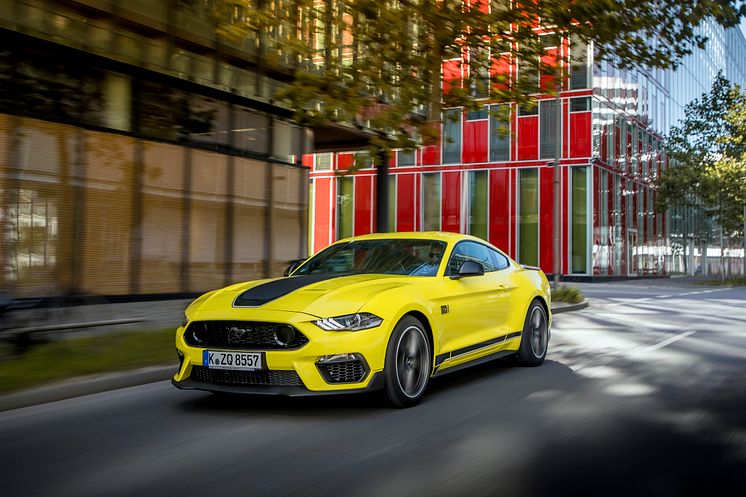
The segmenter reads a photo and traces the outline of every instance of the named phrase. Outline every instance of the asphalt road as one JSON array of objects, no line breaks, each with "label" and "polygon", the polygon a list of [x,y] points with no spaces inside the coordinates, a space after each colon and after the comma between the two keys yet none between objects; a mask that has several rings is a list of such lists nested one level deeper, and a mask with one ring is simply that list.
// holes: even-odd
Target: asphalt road
[{"label": "asphalt road", "polygon": [[506,361],[494,362],[434,380],[422,404],[406,411],[384,408],[375,396],[304,399],[243,398],[229,401],[204,393],[179,391],[162,382],[0,413],[0,494],[4,496],[240,496],[289,495],[415,496],[497,495],[514,496],[594,495],[603,496],[746,496],[746,288],[715,289],[665,282],[622,284],[584,285],[591,308],[557,316],[548,361],[540,368],[514,368]]}]

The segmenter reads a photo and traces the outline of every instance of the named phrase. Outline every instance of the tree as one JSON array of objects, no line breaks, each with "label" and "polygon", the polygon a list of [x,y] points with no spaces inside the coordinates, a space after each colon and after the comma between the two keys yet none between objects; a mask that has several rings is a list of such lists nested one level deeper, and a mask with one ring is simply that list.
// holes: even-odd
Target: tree
[{"label": "tree", "polygon": [[[668,152],[672,166],[664,172],[658,180],[658,192],[656,206],[659,211],[677,207],[684,208],[702,207],[707,215],[715,221],[725,236],[744,239],[744,214],[746,207],[746,92],[737,85],[731,85],[720,72],[714,81],[710,91],[686,106],[684,119],[672,129],[668,142]],[[721,261],[724,248],[721,240]],[[686,238],[691,234],[681,233]]]},{"label": "tree", "polygon": [[[386,133],[373,142],[373,148],[414,147],[414,139],[435,139],[434,125],[441,122],[441,108],[463,106],[474,111],[482,106],[486,89],[491,101],[527,103],[529,94],[537,92],[538,73],[554,74],[557,60],[538,37],[539,18],[543,27],[559,26],[561,34],[595,44],[597,58],[612,58],[618,66],[671,67],[696,47],[702,47],[707,39],[695,33],[695,27],[710,16],[725,26],[736,26],[746,10],[739,0],[699,0],[685,3],[678,0],[597,0],[589,1],[547,0],[523,2],[476,0],[217,0],[216,8],[222,35],[256,39],[259,53],[269,64],[286,65],[294,71],[292,82],[280,93],[296,110],[298,119],[305,123],[334,122],[363,123]],[[458,59],[464,84],[449,85],[441,69],[444,60]],[[505,68],[522,60],[517,76]]]},{"label": "tree", "polygon": [[[538,34],[553,33],[571,42],[571,60],[583,64],[591,41],[597,59],[610,58],[619,68],[676,66],[681,58],[707,42],[706,37],[696,33],[696,27],[709,17],[724,26],[736,26],[746,14],[746,6],[739,0],[655,0],[531,0],[212,0],[221,36],[252,40],[262,67],[281,73],[290,71],[287,85],[276,95],[294,110],[298,122],[311,125],[331,122],[355,124],[378,132],[370,141],[370,153],[383,176],[391,148],[413,149],[417,144],[438,144],[445,107],[463,107],[469,110],[481,109],[487,96],[491,102],[533,106],[532,94],[547,93],[566,87],[567,76],[560,63],[566,50],[549,49]],[[508,115],[509,106],[497,106],[493,112]],[[379,203],[385,201],[385,185],[381,182]],[[446,59],[451,73],[443,70]],[[561,85],[553,83],[559,76]]]}]

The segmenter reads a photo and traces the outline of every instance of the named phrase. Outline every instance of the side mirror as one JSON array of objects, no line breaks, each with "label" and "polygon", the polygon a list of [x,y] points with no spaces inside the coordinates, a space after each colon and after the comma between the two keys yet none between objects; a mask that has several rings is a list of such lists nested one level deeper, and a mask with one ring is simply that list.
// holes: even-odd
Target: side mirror
[{"label": "side mirror", "polygon": [[484,275],[484,268],[482,264],[478,262],[469,260],[464,262],[461,266],[457,275],[451,277],[451,279],[458,279],[464,277],[475,276],[479,276]]},{"label": "side mirror", "polygon": [[283,276],[287,277],[288,276],[303,263],[307,259],[297,259],[299,260],[295,260],[291,261],[290,265],[286,268],[283,274]]}]

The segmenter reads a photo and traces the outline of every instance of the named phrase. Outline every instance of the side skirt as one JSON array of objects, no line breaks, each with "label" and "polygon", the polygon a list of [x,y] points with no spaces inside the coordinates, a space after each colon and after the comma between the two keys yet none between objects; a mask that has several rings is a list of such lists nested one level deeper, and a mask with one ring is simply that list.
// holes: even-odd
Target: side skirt
[{"label": "side skirt", "polygon": [[514,355],[518,352],[511,350],[502,350],[486,356],[451,367],[446,369],[440,370],[440,366],[436,367],[435,371],[431,377],[438,377],[453,372],[501,358]]}]

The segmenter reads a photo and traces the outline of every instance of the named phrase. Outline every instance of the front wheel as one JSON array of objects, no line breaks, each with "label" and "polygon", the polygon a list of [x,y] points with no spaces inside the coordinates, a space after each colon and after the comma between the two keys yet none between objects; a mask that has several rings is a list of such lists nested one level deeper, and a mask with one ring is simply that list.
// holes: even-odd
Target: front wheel
[{"label": "front wheel", "polygon": [[387,350],[384,374],[385,374],[385,387],[384,392],[388,401],[396,407],[409,407],[418,403],[424,393],[430,376],[432,356],[428,339],[422,323],[417,319],[411,316],[405,316],[396,326],[389,341]]},{"label": "front wheel", "polygon": [[529,307],[525,320],[521,341],[517,356],[519,364],[523,366],[538,366],[543,363],[547,352],[549,337],[549,326],[546,312],[539,301],[534,300]]}]

